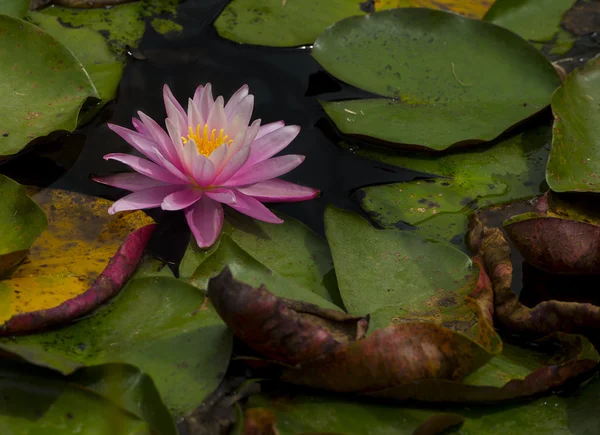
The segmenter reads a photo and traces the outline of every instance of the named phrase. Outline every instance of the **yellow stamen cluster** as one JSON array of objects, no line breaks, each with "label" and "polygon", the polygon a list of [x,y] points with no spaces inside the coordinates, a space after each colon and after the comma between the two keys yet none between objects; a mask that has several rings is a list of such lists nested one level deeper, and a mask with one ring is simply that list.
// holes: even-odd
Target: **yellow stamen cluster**
[{"label": "yellow stamen cluster", "polygon": [[218,136],[216,136],[217,129],[212,129],[209,137],[209,127],[206,123],[201,131],[201,125],[197,125],[195,132],[192,127],[189,127],[189,132],[187,136],[188,137],[182,136],[183,143],[186,144],[191,140],[193,140],[199,152],[207,157],[217,148],[224,143],[230,145],[234,140],[228,140],[228,135],[224,134],[224,129],[220,129]]}]

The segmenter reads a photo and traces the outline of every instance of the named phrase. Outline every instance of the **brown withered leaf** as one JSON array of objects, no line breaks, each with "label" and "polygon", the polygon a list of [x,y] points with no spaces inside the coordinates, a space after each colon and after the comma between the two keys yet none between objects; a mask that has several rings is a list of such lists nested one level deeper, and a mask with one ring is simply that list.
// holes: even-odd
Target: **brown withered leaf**
[{"label": "brown withered leaf", "polygon": [[269,409],[263,408],[254,408],[246,410],[244,418],[244,435],[279,435],[277,428],[275,415]]},{"label": "brown withered leaf", "polygon": [[597,334],[600,330],[600,307],[588,303],[545,301],[529,308],[520,303],[517,296],[512,290],[513,267],[510,257],[511,249],[502,231],[498,228],[488,228],[476,213],[472,219],[468,237],[469,248],[481,255],[487,272],[491,280],[494,293],[495,316],[498,324],[501,328],[509,332],[531,337],[542,337],[555,332],[563,332],[580,334],[589,336]]},{"label": "brown withered leaf", "polygon": [[351,316],[342,312],[322,308],[312,304],[276,297],[263,286],[255,288],[234,279],[227,266],[219,275],[209,281],[207,293],[218,314],[239,338],[262,355],[273,360],[291,365],[315,359],[324,354],[332,352],[345,344],[363,338],[368,327],[368,317]]}]

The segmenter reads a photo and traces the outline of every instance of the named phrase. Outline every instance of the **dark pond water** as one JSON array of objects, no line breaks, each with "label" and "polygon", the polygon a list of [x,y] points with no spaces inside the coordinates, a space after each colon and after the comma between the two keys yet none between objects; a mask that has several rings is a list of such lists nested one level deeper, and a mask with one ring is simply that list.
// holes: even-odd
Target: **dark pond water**
[{"label": "dark pond water", "polygon": [[[104,161],[102,157],[111,152],[133,152],[128,144],[107,128],[107,121],[131,128],[131,117],[140,109],[163,125],[165,115],[162,97],[162,85],[167,83],[182,103],[192,96],[197,85],[212,82],[214,95],[223,95],[226,99],[245,82],[255,96],[254,119],[259,118],[265,123],[279,120],[302,126],[301,135],[282,153],[306,155],[306,161],[283,179],[321,189],[322,195],[318,200],[288,204],[274,204],[269,206],[301,220],[319,234],[323,234],[323,211],[327,203],[361,212],[352,196],[353,190],[366,185],[410,180],[419,174],[360,158],[335,146],[340,138],[318,103],[317,98],[343,98],[360,92],[337,82],[326,74],[310,54],[310,47],[283,49],[243,45],[219,38],[211,23],[228,1],[221,0],[190,0],[179,4],[177,20],[184,28],[183,32],[166,37],[157,33],[149,26],[139,47],[144,60],[129,59],[120,86],[117,99],[111,103],[88,125],[51,146],[52,160],[57,158],[70,167],[66,172],[43,155],[43,149],[49,150],[47,145],[3,167],[1,171],[24,182],[28,182],[100,196],[115,200],[128,193],[92,182],[91,176],[127,170],[121,163]],[[169,262],[177,262],[190,238],[182,214],[155,210],[149,213],[162,224],[154,240],[164,240],[163,234],[169,234],[168,243],[153,243],[151,249],[155,255]],[[75,163],[69,163],[81,151]],[[23,178],[24,170],[30,174]]]}]

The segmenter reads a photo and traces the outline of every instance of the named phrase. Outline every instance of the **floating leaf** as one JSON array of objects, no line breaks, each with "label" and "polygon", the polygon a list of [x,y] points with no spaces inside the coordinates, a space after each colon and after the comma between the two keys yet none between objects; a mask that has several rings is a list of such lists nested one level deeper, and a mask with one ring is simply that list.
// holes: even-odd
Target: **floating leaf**
[{"label": "floating leaf", "polygon": [[[35,202],[28,197],[24,187],[7,177],[0,174],[0,276],[17,264],[24,258],[33,242],[47,226],[47,220],[45,214]],[[0,315],[0,319],[4,316]]]},{"label": "floating leaf", "polygon": [[328,28],[315,42],[312,53],[318,62],[333,76],[350,84],[383,97],[335,102],[322,102],[324,109],[343,133],[365,136],[389,143],[423,147],[439,151],[459,144],[463,145],[492,140],[515,124],[542,110],[550,103],[551,96],[560,81],[552,65],[533,47],[511,32],[489,23],[465,18],[455,14],[423,9],[397,9],[372,14],[367,17],[354,17],[343,20]]},{"label": "floating leaf", "polygon": [[59,22],[58,18],[43,14],[33,12],[28,15],[27,19],[45,30],[68,48],[79,60],[87,72],[101,99],[103,104],[115,97],[124,66],[124,61],[111,52],[103,36],[92,30],[85,28],[73,28],[65,27]]},{"label": "floating leaf", "polygon": [[6,15],[11,16],[15,18],[23,18],[28,13],[30,2],[32,0],[0,0],[0,15]]},{"label": "floating leaf", "polygon": [[[249,218],[241,213],[228,213],[222,233],[229,235],[234,242],[259,262],[283,277],[293,280],[296,284],[313,291],[326,299],[337,302],[339,298],[339,292],[336,285],[328,282],[325,276],[333,269],[333,263],[327,243],[306,226],[295,219],[277,212],[280,218],[284,220],[284,224],[274,225],[265,223]],[[206,250],[200,249],[193,240],[188,247],[180,266],[180,273],[182,278],[189,278],[198,266],[216,247]]]},{"label": "floating leaf", "polygon": [[91,97],[98,98],[98,94],[89,77],[77,58],[66,47],[53,37],[36,26],[8,16],[0,16],[0,39],[2,43],[0,54],[3,60],[0,64],[0,111],[3,115],[0,121],[0,156],[16,154],[32,140],[58,130],[72,131],[76,128],[79,111],[87,98]]},{"label": "floating leaf", "polygon": [[14,368],[3,364],[0,368],[0,426],[4,434],[45,434],[68,435],[82,433],[93,435],[117,432],[124,435],[149,435],[153,432],[149,424],[136,416],[93,391],[70,382],[65,378],[48,376],[44,371],[40,373],[29,366]]},{"label": "floating leaf", "polygon": [[332,24],[344,18],[355,15],[364,15],[360,0],[329,0],[325,2],[317,2],[310,0],[233,0],[227,5],[214,24],[220,36],[238,42],[252,44],[282,47],[296,46],[313,43],[320,33]]},{"label": "floating leaf", "polygon": [[496,0],[483,19],[487,21],[508,29],[528,40],[534,42],[546,42],[551,40],[560,29],[560,25],[563,14],[572,7],[576,0]]},{"label": "floating leaf", "polygon": [[56,17],[60,22],[76,28],[83,27],[105,34],[112,49],[117,53],[123,54],[131,47],[137,47],[146,29],[145,18],[161,15],[166,22],[168,18],[174,18],[179,0],[143,0],[135,2],[113,6],[109,8],[89,9],[77,9],[61,7],[44,8],[40,13]]},{"label": "floating leaf", "polygon": [[555,93],[552,99],[552,107],[554,118],[552,147],[548,163],[546,176],[548,183],[552,190],[559,192],[571,191],[590,192],[600,192],[600,60],[596,59],[587,63],[582,69],[576,70],[568,76],[564,83]]},{"label": "floating leaf", "polygon": [[236,244],[227,234],[223,234],[220,239],[218,248],[210,253],[198,266],[188,281],[201,289],[207,289],[209,280],[217,275],[228,265],[235,278],[243,282],[257,287],[263,284],[272,290],[276,296],[312,303],[321,307],[340,311],[339,307],[309,290],[298,285],[294,280],[283,277],[259,262]]},{"label": "floating leaf", "polygon": [[263,286],[255,288],[234,279],[227,267],[219,275],[209,281],[207,293],[217,312],[225,322],[239,338],[262,355],[287,364],[295,364],[314,359],[326,353],[332,352],[343,344],[363,338],[368,326],[368,319],[349,315],[336,310],[323,309],[316,305],[276,297]]},{"label": "floating leaf", "polygon": [[7,277],[0,281],[0,295],[9,304],[1,321],[0,335],[35,331],[49,325],[68,322],[89,312],[117,293],[134,271],[153,230],[153,221],[142,212],[113,216],[106,213],[111,201],[60,190],[45,190],[33,197],[48,217],[48,227],[32,245],[28,258]]},{"label": "floating leaf", "polygon": [[543,126],[534,128],[495,144],[473,150],[457,150],[451,154],[435,155],[420,153],[401,153],[365,145],[351,149],[357,155],[441,177],[364,188],[357,191],[361,206],[379,224],[385,228],[393,228],[400,226],[402,222],[418,226],[416,232],[425,237],[448,242],[453,241],[460,245],[468,224],[468,214],[472,207],[501,203],[522,198],[528,198],[539,193],[545,178],[545,169],[550,138],[550,128]]},{"label": "floating leaf", "polygon": [[177,431],[172,417],[159,394],[154,383],[150,377],[133,366],[124,364],[107,364],[81,369],[68,378],[70,382],[80,385],[101,395],[140,418],[147,421],[159,435],[177,435]]},{"label": "floating leaf", "polygon": [[467,1],[461,0],[373,0],[377,11],[401,7],[416,7],[442,10],[457,13],[472,18],[482,18],[486,12],[494,2],[496,0],[471,0]]},{"label": "floating leaf", "polygon": [[207,395],[215,389],[224,375],[230,356],[232,343],[231,334],[200,291],[192,286],[176,279],[165,277],[142,278],[132,281],[114,298],[87,318],[59,330],[28,336],[0,340],[0,347],[35,364],[46,366],[67,374],[81,367],[109,363],[125,363],[135,365],[143,372],[151,376],[170,411],[177,417],[181,416],[199,406]]}]

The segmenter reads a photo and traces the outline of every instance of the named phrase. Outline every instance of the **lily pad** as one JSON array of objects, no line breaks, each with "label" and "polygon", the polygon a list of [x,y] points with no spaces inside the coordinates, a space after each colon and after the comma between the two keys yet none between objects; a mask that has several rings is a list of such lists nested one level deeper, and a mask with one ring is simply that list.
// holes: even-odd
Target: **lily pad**
[{"label": "lily pad", "polygon": [[467,1],[461,0],[373,0],[377,11],[402,7],[416,7],[442,10],[452,12],[472,18],[482,18],[490,7],[494,2],[494,0],[471,0]]},{"label": "lily pad", "polygon": [[600,59],[594,59],[587,63],[582,69],[576,70],[568,76],[564,83],[554,94],[552,100],[552,107],[554,118],[552,148],[547,168],[546,178],[551,189],[558,192],[574,191],[585,192],[600,192],[600,107],[598,102],[600,98]]},{"label": "lily pad", "polygon": [[528,40],[534,42],[546,42],[551,40],[560,30],[560,25],[562,17],[574,4],[577,0],[496,0],[486,14],[483,19],[487,21],[508,29]]},{"label": "lily pad", "polygon": [[37,373],[31,366],[15,368],[3,364],[0,368],[0,426],[5,434],[23,434],[28,433],[66,435],[81,433],[93,435],[100,435],[113,432],[116,427],[120,435],[149,435],[153,433],[152,428],[148,423],[99,394],[59,377],[52,377],[43,372]]},{"label": "lily pad", "polygon": [[395,146],[402,144],[439,151],[457,145],[465,145],[492,140],[511,127],[548,106],[553,92],[561,83],[551,64],[537,50],[514,33],[489,23],[466,18],[455,14],[425,9],[397,9],[372,14],[367,17],[354,17],[343,20],[328,28],[315,42],[312,53],[316,60],[336,78],[382,97],[334,102],[322,102],[324,109],[343,133],[364,136]]},{"label": "lily pad", "polygon": [[473,150],[457,150],[451,154],[401,153],[365,145],[350,148],[355,154],[389,164],[428,173],[441,178],[428,178],[415,181],[368,187],[358,190],[358,196],[361,206],[377,223],[385,228],[394,228],[406,223],[417,226],[416,232],[424,237],[447,242],[454,242],[466,250],[462,240],[468,225],[468,213],[476,207],[507,202],[515,199],[528,198],[540,192],[545,179],[545,170],[551,133],[547,126],[533,128],[495,144]]},{"label": "lily pad", "polygon": [[133,279],[114,299],[87,318],[61,329],[34,335],[0,340],[0,347],[6,351],[13,353],[32,363],[52,368],[64,374],[70,374],[78,368],[108,363],[125,363],[134,365],[152,378],[168,408],[175,417],[180,417],[199,406],[221,381],[230,357],[232,342],[231,334],[200,291],[194,287],[179,280],[166,277]]},{"label": "lily pad", "polygon": [[125,364],[104,364],[79,370],[68,378],[69,382],[75,383],[101,395],[150,424],[157,434],[164,435],[177,435],[177,431],[172,417],[159,394],[154,383],[150,377],[133,366]]},{"label": "lily pad", "polygon": [[8,16],[0,16],[0,37],[2,41],[1,55],[3,60],[0,66],[0,112],[4,114],[0,123],[0,156],[16,154],[35,138],[46,135],[57,130],[72,131],[76,128],[79,112],[84,102],[90,97],[99,98],[98,93],[78,59],[59,41],[36,26]]},{"label": "lily pad", "polygon": [[153,230],[152,220],[140,211],[122,216],[112,216],[105,213],[111,201],[70,192],[50,189],[36,194],[33,198],[48,217],[48,227],[33,244],[27,261],[21,264],[0,282],[0,296],[5,302],[0,320],[0,335],[29,332],[54,324],[68,322],[89,312],[117,293],[134,271]]},{"label": "lily pad", "polygon": [[316,2],[312,0],[233,0],[227,5],[214,24],[220,36],[241,43],[282,47],[290,47],[313,43],[319,34],[332,24],[344,18],[355,15],[364,15],[360,0],[331,0],[324,2]]},{"label": "lily pad", "polygon": [[[326,275],[333,270],[333,261],[326,241],[317,235],[305,225],[293,218],[280,213],[276,213],[285,223],[274,225],[255,220],[236,212],[232,212],[227,215],[222,234],[227,234],[236,244],[262,264],[280,275],[293,281],[300,286],[313,291],[324,298],[337,303],[339,299],[339,291],[334,280],[327,280]],[[182,278],[189,278],[198,266],[218,245],[214,245],[208,250],[200,249],[194,241],[189,244],[180,266],[180,274]]]},{"label": "lily pad", "polygon": [[175,17],[178,0],[141,0],[108,8],[90,9],[77,9],[65,7],[44,8],[40,13],[56,17],[60,22],[76,28],[84,27],[107,35],[108,42],[113,51],[119,54],[125,54],[129,47],[137,47],[144,33],[146,26],[146,18],[157,16],[162,16],[164,21],[171,20]]},{"label": "lily pad", "polygon": [[65,27],[60,23],[58,18],[40,13],[31,12],[26,19],[43,29],[67,47],[79,60],[87,72],[98,93],[102,105],[115,97],[124,66],[124,61],[110,50],[104,37],[97,32],[86,28],[73,28]]},{"label": "lily pad", "polygon": [[315,304],[324,308],[341,311],[339,307],[310,290],[299,285],[292,279],[284,277],[262,264],[237,245],[227,234],[223,234],[220,239],[218,248],[210,253],[198,266],[188,281],[203,290],[207,290],[209,280],[218,275],[227,265],[235,278],[243,282],[257,287],[263,284],[273,289],[276,296]]},{"label": "lily pad", "polygon": [[24,187],[7,177],[0,175],[0,200],[2,204],[0,208],[0,276],[19,263],[27,254],[30,247],[35,240],[47,226],[47,219],[42,209],[32,200],[28,196]]},{"label": "lily pad", "polygon": [[0,0],[0,14],[5,15],[11,16],[17,18],[23,18],[28,13],[30,4],[30,0]]}]

